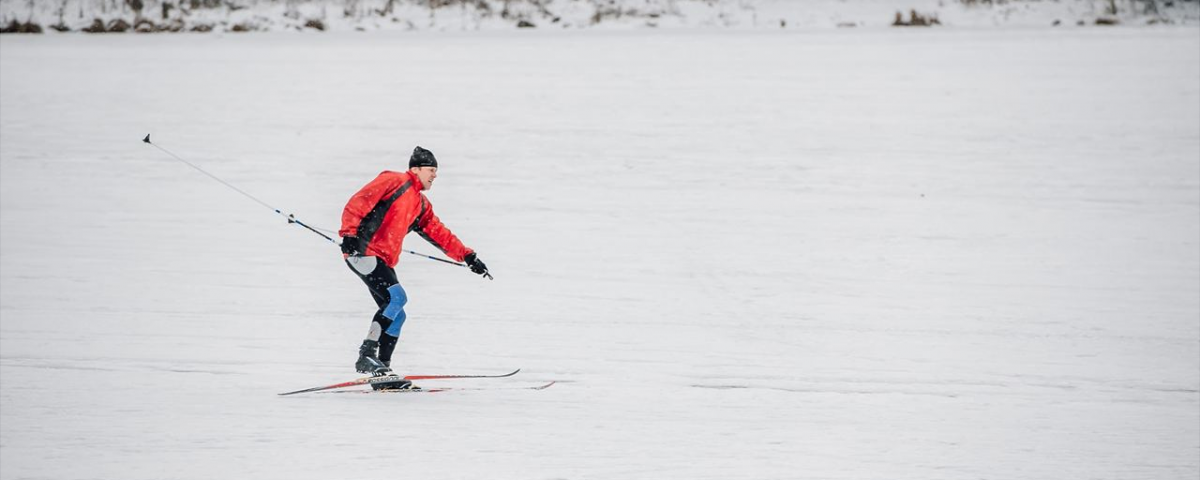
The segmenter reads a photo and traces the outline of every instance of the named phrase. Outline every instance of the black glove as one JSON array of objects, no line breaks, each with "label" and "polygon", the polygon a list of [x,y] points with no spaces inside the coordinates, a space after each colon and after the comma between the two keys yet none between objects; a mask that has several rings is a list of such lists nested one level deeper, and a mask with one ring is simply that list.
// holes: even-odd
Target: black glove
[{"label": "black glove", "polygon": [[478,259],[477,254],[473,252],[465,255],[465,262],[472,272],[487,277],[491,277],[486,266],[483,262]]},{"label": "black glove", "polygon": [[341,249],[344,254],[354,256],[360,256],[365,254],[365,246],[359,238],[355,237],[342,237]]}]

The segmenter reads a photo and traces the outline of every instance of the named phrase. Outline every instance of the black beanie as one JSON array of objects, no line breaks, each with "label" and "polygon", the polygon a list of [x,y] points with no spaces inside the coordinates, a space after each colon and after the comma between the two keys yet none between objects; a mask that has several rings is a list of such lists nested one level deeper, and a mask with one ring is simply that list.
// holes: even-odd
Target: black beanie
[{"label": "black beanie", "polygon": [[432,152],[417,145],[413,151],[409,163],[409,168],[420,167],[436,167],[438,166],[436,158]]}]

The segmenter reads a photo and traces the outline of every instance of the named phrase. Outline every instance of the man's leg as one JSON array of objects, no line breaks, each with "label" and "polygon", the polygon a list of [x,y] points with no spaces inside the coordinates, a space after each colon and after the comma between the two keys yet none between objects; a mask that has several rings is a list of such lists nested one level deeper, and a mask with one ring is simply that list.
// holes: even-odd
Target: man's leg
[{"label": "man's leg", "polygon": [[390,367],[392,356],[398,341],[398,337],[406,318],[404,307],[407,302],[407,296],[401,285],[397,283],[387,288],[389,302],[377,312],[377,317],[382,317],[387,323],[379,323],[384,328],[379,340],[380,348],[378,358],[386,365]]},{"label": "man's leg", "polygon": [[[396,277],[394,270],[373,257],[349,257],[346,262],[368,287],[379,308],[373,317],[366,337],[361,347],[356,369],[363,373],[383,374],[390,370],[389,364],[398,338],[399,328],[405,318],[403,308],[407,298]],[[379,348],[380,355],[376,357],[376,348]]]}]

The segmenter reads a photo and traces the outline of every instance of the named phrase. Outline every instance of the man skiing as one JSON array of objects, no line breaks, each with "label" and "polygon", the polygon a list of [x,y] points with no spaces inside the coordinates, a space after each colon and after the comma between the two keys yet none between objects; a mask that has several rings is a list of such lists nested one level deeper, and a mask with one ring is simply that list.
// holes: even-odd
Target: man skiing
[{"label": "man skiing", "polygon": [[[403,309],[407,301],[406,293],[399,283],[394,268],[402,251],[402,244],[407,232],[416,232],[452,259],[465,262],[472,272],[491,278],[487,268],[472,249],[466,247],[436,216],[428,199],[422,191],[430,190],[437,175],[438,163],[432,152],[417,145],[410,158],[407,172],[384,171],[357,192],[344,207],[340,231],[342,252],[348,266],[366,284],[378,307],[372,319],[368,333],[360,348],[355,368],[358,372],[379,375],[389,374],[392,355],[406,316]],[[399,389],[407,386],[392,386]]]}]

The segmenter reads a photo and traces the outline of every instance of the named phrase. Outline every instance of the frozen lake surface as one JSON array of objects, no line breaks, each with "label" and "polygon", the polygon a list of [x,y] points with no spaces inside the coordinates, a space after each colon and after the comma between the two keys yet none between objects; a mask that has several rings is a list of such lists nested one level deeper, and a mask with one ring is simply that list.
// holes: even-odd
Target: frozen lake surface
[{"label": "frozen lake surface", "polygon": [[[0,50],[0,478],[13,479],[401,478],[636,479],[1196,479],[1200,464],[1200,29],[1123,29],[776,32],[636,32],[2,37]],[[458,382],[464,386],[516,386],[558,380],[551,389],[445,392],[436,394],[275,396],[279,392],[348,379],[374,305],[335,247],[140,141],[149,132],[158,144],[307,223],[335,230],[346,199],[382,169],[402,169],[414,144],[434,150],[442,168],[431,198],[440,217],[492,268],[496,281],[410,255],[397,268],[411,301],[396,363],[404,373],[491,373],[524,368],[512,379]],[[405,247],[435,253],[415,235]]]}]

